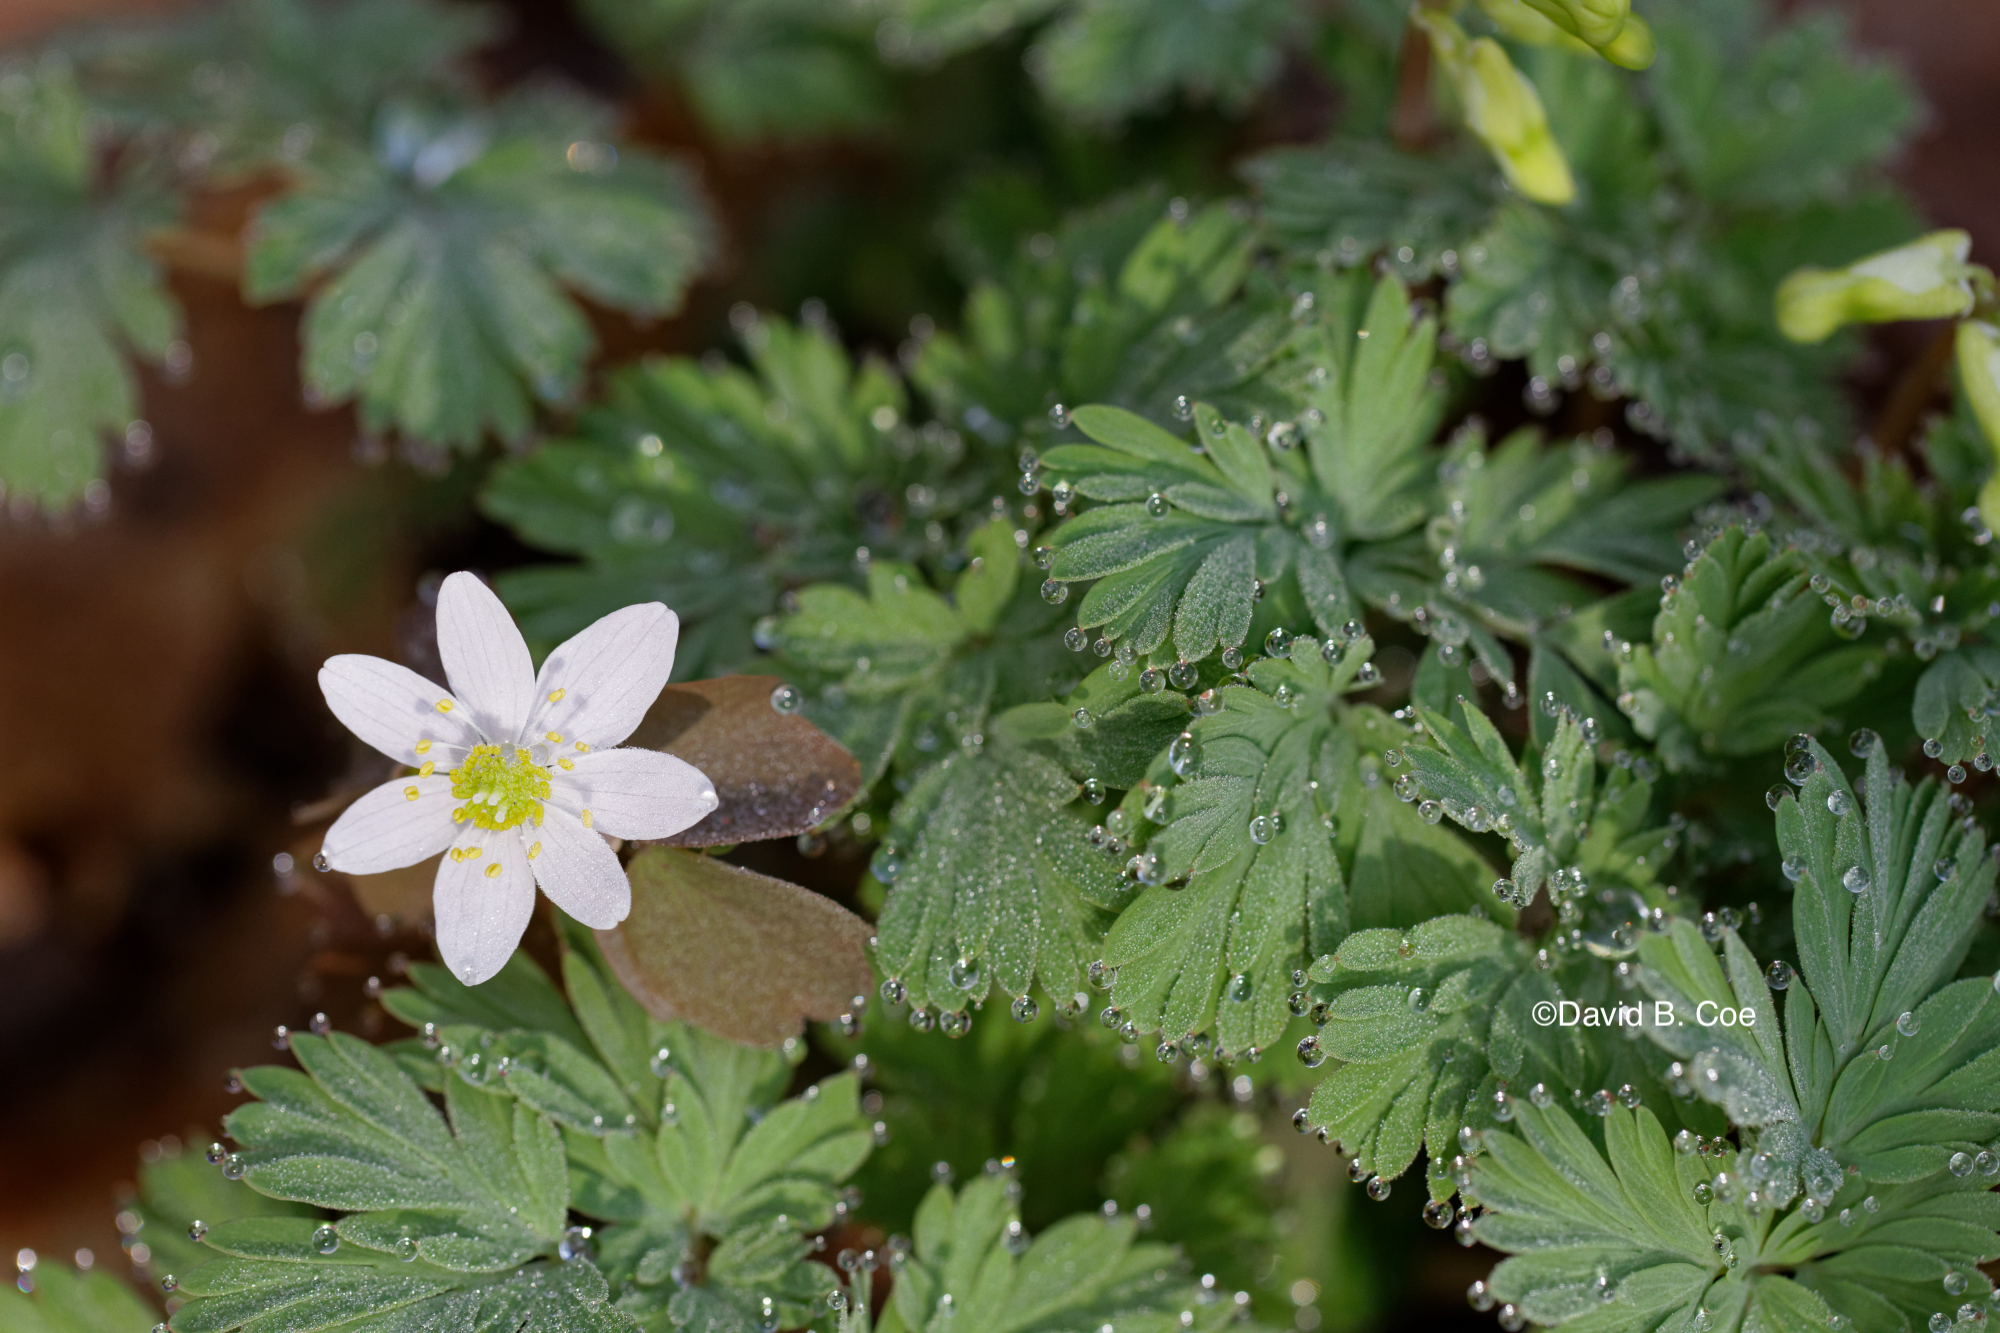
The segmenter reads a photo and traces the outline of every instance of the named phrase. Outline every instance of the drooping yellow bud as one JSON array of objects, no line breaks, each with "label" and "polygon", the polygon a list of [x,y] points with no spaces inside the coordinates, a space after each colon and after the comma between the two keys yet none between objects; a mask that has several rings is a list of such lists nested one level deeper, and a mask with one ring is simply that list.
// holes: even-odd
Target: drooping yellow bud
[{"label": "drooping yellow bud", "polygon": [[1614,38],[1601,46],[1592,44],[1579,35],[1575,24],[1557,22],[1547,11],[1551,6],[1532,4],[1532,0],[1479,0],[1480,7],[1507,38],[1534,46],[1551,47],[1577,54],[1598,56],[1630,70],[1649,68],[1655,56],[1655,44],[1651,28],[1636,15],[1628,15]]},{"label": "drooping yellow bud", "polygon": [[1629,15],[1617,38],[1597,49],[1604,58],[1611,63],[1630,70],[1641,70],[1649,68],[1655,60],[1656,42],[1651,28],[1639,15]]},{"label": "drooping yellow bud", "polygon": [[1846,324],[1959,316],[1971,311],[1974,301],[1973,283],[1985,276],[1985,269],[1967,263],[1971,237],[1962,230],[1937,231],[1900,247],[1872,255],[1838,270],[1803,268],[1791,274],[1778,287],[1775,312],[1781,332],[1794,341],[1808,343],[1821,341]]},{"label": "drooping yellow bud", "polygon": [[1525,0],[1534,8],[1556,25],[1596,49],[1602,50],[1618,38],[1630,20],[1630,0]]},{"label": "drooping yellow bud", "polygon": [[1989,529],[2000,530],[2000,329],[1982,320],[1965,320],[1957,326],[1955,338],[1956,361],[1962,386],[1996,462],[1995,471],[1983,487],[1978,498],[1978,508]]},{"label": "drooping yellow bud", "polygon": [[1464,110],[1467,127],[1491,150],[1510,185],[1526,197],[1545,204],[1562,205],[1575,199],[1575,183],[1561,150],[1549,129],[1546,115],[1533,85],[1513,66],[1504,49],[1491,38],[1470,39],[1452,19],[1435,12],[1419,8],[1414,17],[1427,31],[1440,65],[1455,88]]}]

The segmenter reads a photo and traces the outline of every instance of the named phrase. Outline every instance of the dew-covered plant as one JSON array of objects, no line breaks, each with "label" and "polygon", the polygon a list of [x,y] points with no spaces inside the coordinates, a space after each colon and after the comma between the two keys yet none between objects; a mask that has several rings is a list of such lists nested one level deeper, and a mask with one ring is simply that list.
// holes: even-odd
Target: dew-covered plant
[{"label": "dew-covered plant", "polygon": [[[154,1163],[126,1214],[179,1333],[337,1329],[692,1329],[696,1333],[1139,1333],[1321,1318],[1287,1231],[1340,1187],[1502,1256],[1467,1295],[1500,1321],[1608,1333],[1976,1329],[2000,1313],[1984,1266],[2000,1255],[2000,1019],[1990,725],[2000,714],[2000,312],[1965,232],[1922,230],[1882,167],[1919,116],[1910,89],[1824,18],[1781,19],[1744,0],[1480,0],[1480,4],[934,1],[584,4],[591,23],[726,141],[929,131],[941,84],[1001,78],[1080,187],[1001,172],[965,181],[932,233],[959,264],[957,319],[915,311],[893,360],[841,335],[823,302],[789,317],[736,307],[737,352],[651,357],[585,381],[589,328],[566,291],[621,310],[668,311],[710,247],[693,187],[571,94],[481,89],[456,63],[483,35],[463,14],[403,0],[250,0],[170,33],[79,40],[0,74],[0,170],[35,206],[0,215],[0,478],[34,505],[89,501],[95,445],[134,411],[126,354],[174,359],[175,315],[145,245],[182,190],[255,175],[264,185],[241,271],[252,300],[304,297],[304,391],[419,445],[534,444],[480,462],[479,509],[547,559],[447,583],[437,602],[446,688],[371,659],[334,659],[322,680],[335,715],[402,767],[332,825],[321,867],[365,878],[432,858],[440,966],[417,962],[380,1003],[415,1036],[287,1035],[291,1066],[240,1070],[242,1102],[206,1155]],[[1122,121],[1188,131],[1279,104],[1294,75],[1339,87],[1334,130],[1157,186],[1120,177],[1087,146]],[[0,1328],[142,1327],[150,1317],[102,1277],[47,1273],[0,1297]],[[1857,323],[1953,320],[1884,404],[1845,392]],[[393,53],[296,70],[300,51],[394,31]],[[518,952],[541,885],[556,929]]]}]

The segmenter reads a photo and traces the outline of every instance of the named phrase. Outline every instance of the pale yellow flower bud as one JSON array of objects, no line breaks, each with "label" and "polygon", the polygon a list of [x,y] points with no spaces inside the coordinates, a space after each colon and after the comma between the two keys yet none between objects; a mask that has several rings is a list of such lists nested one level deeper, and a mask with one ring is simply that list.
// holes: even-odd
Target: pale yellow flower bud
[{"label": "pale yellow flower bud", "polygon": [[1973,279],[1984,271],[1966,263],[1971,238],[1961,230],[1938,231],[1898,248],[1872,255],[1838,270],[1804,268],[1785,278],[1776,295],[1777,321],[1785,336],[1797,342],[1819,342],[1845,324],[1958,316],[1971,311],[1974,302]]},{"label": "pale yellow flower bud", "polygon": [[[2000,460],[2000,329],[1982,320],[1965,320],[1958,325],[1955,338],[1956,361],[1962,386],[1996,460]],[[1978,501],[1979,509],[1989,528],[2000,530],[2000,466],[1982,489]]]},{"label": "pale yellow flower bud", "polygon": [[1636,15],[1629,15],[1615,38],[1601,48],[1590,44],[1524,0],[1479,0],[1480,7],[1507,38],[1530,45],[1560,49],[1574,54],[1599,56],[1622,67],[1635,70],[1649,67],[1655,56],[1655,43],[1650,27]]},{"label": "pale yellow flower bud", "polygon": [[1574,199],[1576,190],[1568,165],[1548,126],[1546,115],[1534,86],[1512,65],[1504,49],[1490,37],[1470,40],[1453,20],[1430,11],[1419,10],[1416,16],[1429,35],[1442,69],[1451,81],[1463,106],[1467,127],[1490,148],[1509,183],[1521,194],[1540,203],[1563,205]]}]

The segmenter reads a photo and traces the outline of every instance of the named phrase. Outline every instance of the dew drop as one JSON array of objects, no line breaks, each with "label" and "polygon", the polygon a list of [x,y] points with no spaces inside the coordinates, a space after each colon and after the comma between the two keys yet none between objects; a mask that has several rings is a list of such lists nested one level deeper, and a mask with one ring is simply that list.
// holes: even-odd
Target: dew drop
[{"label": "dew drop", "polygon": [[1850,893],[1859,894],[1867,890],[1870,886],[1871,876],[1865,868],[1858,864],[1848,868],[1842,877],[1842,884]]},{"label": "dew drop", "polygon": [[1043,583],[1040,590],[1041,597],[1046,602],[1053,605],[1065,602],[1069,594],[1069,589],[1066,583],[1050,578]]},{"label": "dew drop", "polygon": [[783,715],[791,715],[798,712],[803,702],[803,696],[796,687],[785,682],[774,689],[770,697],[771,706],[777,712]]},{"label": "dew drop", "polygon": [[331,1225],[321,1225],[312,1232],[311,1242],[313,1250],[322,1255],[331,1255],[339,1249],[341,1239]]},{"label": "dew drop", "polygon": [[1031,1023],[1038,1017],[1039,1009],[1038,1003],[1032,996],[1023,994],[1013,1001],[1010,1011],[1015,1020],[1022,1023]]}]

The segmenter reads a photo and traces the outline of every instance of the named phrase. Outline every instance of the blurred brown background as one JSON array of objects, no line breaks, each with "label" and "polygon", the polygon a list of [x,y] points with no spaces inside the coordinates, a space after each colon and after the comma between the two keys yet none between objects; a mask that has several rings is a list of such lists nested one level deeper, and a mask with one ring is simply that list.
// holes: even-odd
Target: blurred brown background
[{"label": "blurred brown background", "polygon": [[[0,1249],[117,1256],[112,1201],[146,1138],[209,1133],[227,1105],[225,1070],[268,1057],[273,1024],[302,1027],[321,1009],[352,1030],[378,1017],[362,993],[395,949],[422,950],[423,940],[371,919],[311,874],[276,875],[272,858],[301,841],[292,811],[324,796],[353,758],[319,701],[311,672],[331,652],[416,653],[422,625],[415,589],[425,569],[518,559],[501,538],[465,522],[451,483],[381,459],[344,413],[307,414],[295,388],[295,308],[247,310],[224,279],[176,271],[196,361],[185,383],[146,382],[146,415],[156,431],[150,458],[120,460],[107,515],[63,524],[0,521],[0,692],[13,761],[0,769],[0,1193]],[[1862,0],[1848,6],[1864,44],[1899,57],[1921,85],[1934,114],[1901,173],[1936,221],[1970,228],[1987,259],[2000,253],[2000,5],[1990,0]],[[79,18],[164,12],[169,0],[0,0],[0,51]],[[512,61],[589,62],[557,6],[520,2]],[[608,353],[691,341],[727,301],[726,276],[696,294],[690,317],[643,332],[601,321]],[[743,167],[706,162],[726,218],[754,188]],[[1867,375],[1886,382],[1906,344],[1887,338]],[[212,224],[226,228],[242,201],[220,200]]]}]

